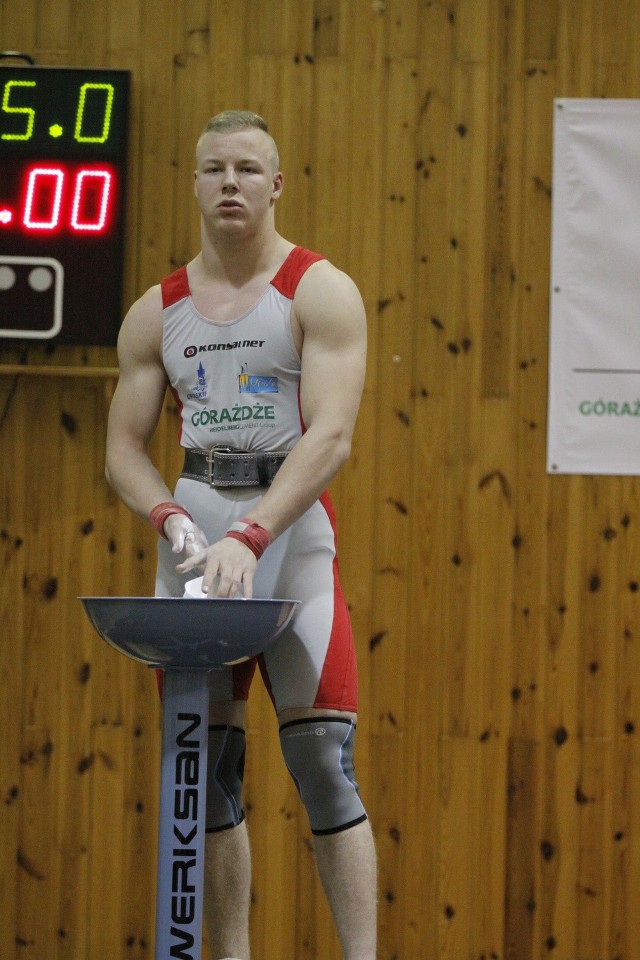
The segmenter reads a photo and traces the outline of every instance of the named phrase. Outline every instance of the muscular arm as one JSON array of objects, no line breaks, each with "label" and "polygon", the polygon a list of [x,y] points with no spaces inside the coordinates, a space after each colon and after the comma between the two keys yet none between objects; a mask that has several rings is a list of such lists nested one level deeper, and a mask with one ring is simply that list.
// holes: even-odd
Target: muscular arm
[{"label": "muscular arm", "polygon": [[366,356],[366,319],[360,294],[350,278],[327,263],[320,263],[306,274],[299,286],[294,303],[296,317],[303,335],[300,391],[301,409],[306,431],[282,465],[271,487],[251,514],[251,518],[265,527],[275,538],[303,514],[320,496],[348,458],[363,387]]},{"label": "muscular arm", "polygon": [[[294,299],[295,319],[302,335],[300,399],[302,415],[306,431],[285,460],[272,484],[247,518],[263,526],[275,538],[306,512],[324,491],[350,454],[351,442],[363,387],[366,356],[366,319],[361,297],[351,279],[326,262],[313,265],[301,281]],[[213,591],[214,579],[219,576],[218,595],[233,595],[242,583],[245,596],[251,596],[255,559],[249,550],[237,541],[226,538],[208,548],[206,555],[195,555],[177,568],[186,571],[200,565],[206,560],[203,589]]]},{"label": "muscular arm", "polygon": [[147,448],[160,416],[167,384],[167,378],[161,362],[161,302],[158,288],[153,288],[131,307],[122,325],[118,340],[119,379],[110,409],[107,435],[106,474],[108,482],[133,512],[146,519],[151,508],[160,502],[173,499],[161,476],[148,456]]}]

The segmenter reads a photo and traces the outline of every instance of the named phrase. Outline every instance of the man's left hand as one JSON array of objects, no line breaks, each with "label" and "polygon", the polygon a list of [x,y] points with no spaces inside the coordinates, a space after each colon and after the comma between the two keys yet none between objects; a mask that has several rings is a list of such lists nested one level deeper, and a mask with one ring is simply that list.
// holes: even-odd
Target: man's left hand
[{"label": "man's left hand", "polygon": [[186,573],[195,569],[204,570],[201,591],[215,597],[232,598],[240,595],[249,600],[253,594],[253,580],[257,564],[256,558],[250,549],[240,542],[230,537],[226,537],[216,543],[194,554],[180,564],[176,568],[179,573]]}]

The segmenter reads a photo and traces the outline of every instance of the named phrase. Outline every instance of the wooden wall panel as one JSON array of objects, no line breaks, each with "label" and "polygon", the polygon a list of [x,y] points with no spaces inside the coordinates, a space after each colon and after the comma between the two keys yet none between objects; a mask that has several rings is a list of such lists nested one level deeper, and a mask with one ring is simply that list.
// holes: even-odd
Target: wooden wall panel
[{"label": "wooden wall panel", "polygon": [[[545,467],[553,97],[640,97],[640,0],[225,0],[0,0],[0,47],[30,52],[40,63],[122,67],[133,73],[125,305],[199,249],[199,224],[191,189],[195,140],[211,114],[235,105],[264,112],[279,143],[285,179],[278,224],[286,237],[323,251],[357,280],[368,311],[370,342],[365,392],[351,460],[331,487],[339,514],[341,568],[356,634],[362,675],[357,774],[373,820],[380,858],[380,960],[439,957],[443,960],[640,960],[637,901],[640,878],[640,627],[640,493],[637,478],[546,476]],[[0,343],[0,957],[4,960],[141,960],[152,956],[160,715],[153,674],[115,655],[95,637],[76,599],[79,594],[150,594],[153,588],[155,533],[130,515],[103,482],[105,419],[116,379],[114,350],[42,347]],[[252,934],[255,956],[339,960],[341,953],[313,865],[310,829],[279,755],[277,729],[268,698],[257,683],[250,707],[247,797],[255,863]],[[152,446],[153,459],[171,482],[180,470],[175,403],[168,396]]]}]

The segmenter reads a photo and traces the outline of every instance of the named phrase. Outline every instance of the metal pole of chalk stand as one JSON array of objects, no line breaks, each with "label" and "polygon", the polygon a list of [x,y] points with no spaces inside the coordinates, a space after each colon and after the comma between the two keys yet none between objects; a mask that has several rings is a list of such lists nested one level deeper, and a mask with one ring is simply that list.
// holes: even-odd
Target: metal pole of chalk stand
[{"label": "metal pole of chalk stand", "polygon": [[155,954],[157,960],[179,957],[201,960],[202,920],[202,904],[204,871],[208,728],[209,674],[207,670],[182,670],[168,669],[164,671],[163,692],[163,709],[155,937],[156,941]]},{"label": "metal pole of chalk stand", "polygon": [[265,651],[287,627],[298,601],[262,599],[195,599],[116,597],[80,597],[96,632],[111,646],[132,659],[163,670],[163,708],[155,940],[155,960],[201,960],[208,733],[209,671],[246,660]]}]

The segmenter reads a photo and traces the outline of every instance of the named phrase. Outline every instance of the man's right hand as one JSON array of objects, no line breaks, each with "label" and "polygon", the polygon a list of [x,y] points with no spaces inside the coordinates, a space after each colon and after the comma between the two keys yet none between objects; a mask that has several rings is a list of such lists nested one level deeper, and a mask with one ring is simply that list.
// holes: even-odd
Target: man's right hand
[{"label": "man's right hand", "polygon": [[212,597],[231,598],[241,596],[249,600],[253,595],[253,580],[257,564],[257,560],[251,549],[231,537],[223,537],[220,541],[204,549],[199,556],[192,556],[178,565],[176,569],[180,573],[187,573],[193,570],[203,571],[202,591]]},{"label": "man's right hand", "polygon": [[172,547],[174,553],[183,555],[185,559],[206,550],[208,545],[205,535],[190,519],[182,514],[175,513],[168,516],[164,524],[164,532]]}]

